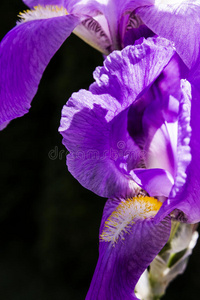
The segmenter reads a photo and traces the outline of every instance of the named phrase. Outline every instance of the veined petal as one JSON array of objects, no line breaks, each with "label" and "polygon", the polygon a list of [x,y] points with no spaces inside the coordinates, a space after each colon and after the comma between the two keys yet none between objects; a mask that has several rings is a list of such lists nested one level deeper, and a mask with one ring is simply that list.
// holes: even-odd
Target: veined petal
[{"label": "veined petal", "polygon": [[[104,15],[99,13],[95,10],[91,15],[87,15],[87,12],[85,12],[85,17],[83,10],[81,9],[75,12],[76,16],[80,16],[83,20],[73,31],[74,35],[75,34],[87,43],[99,51],[107,55],[111,52],[111,46],[112,42],[111,42],[109,30],[107,22]],[[34,9],[30,11],[25,11],[24,13],[20,13],[20,16],[25,18],[25,20],[29,20],[32,18],[45,18],[48,14],[53,16],[57,13],[67,12],[73,14],[73,4],[71,8],[70,5],[69,0],[66,4],[65,1],[59,1],[53,0],[55,1],[40,1],[41,3],[37,6],[33,5],[39,4],[35,1],[30,1],[29,6],[34,7]]]},{"label": "veined petal", "polygon": [[93,18],[91,17],[87,17],[82,23],[77,26],[73,32],[75,34],[87,43],[104,54],[107,55],[111,52],[112,46],[112,42],[111,40],[107,22],[104,16],[103,15],[99,15]]},{"label": "veined petal", "polygon": [[[72,97],[63,108],[62,113],[61,125],[59,130],[63,137],[63,143],[70,152],[67,158],[67,165],[69,170],[76,179],[85,187],[91,190],[97,194],[104,197],[117,195],[126,197],[126,195],[134,191],[134,183],[127,171],[125,167],[126,161],[123,154],[127,152],[127,156],[133,152],[139,157],[138,148],[130,138],[125,128],[127,117],[127,111],[122,112],[121,118],[115,116],[115,111],[120,111],[120,106],[113,97],[106,95],[101,98],[86,91],[79,91],[79,93],[73,94]],[[114,132],[112,137],[112,123],[117,121],[119,118],[124,122],[121,125],[121,132],[117,137]],[[108,118],[112,118],[109,123]],[[110,109],[107,108],[110,104]]]},{"label": "veined petal", "polygon": [[40,80],[45,69],[51,58],[70,34],[74,28],[81,21],[72,15],[65,15],[65,16],[26,22],[16,26],[5,36],[0,45],[0,102],[1,106],[0,113],[0,124],[21,116],[28,112],[32,100],[37,91]]},{"label": "veined petal", "polygon": [[128,46],[121,51],[115,51],[105,59],[103,67],[97,67],[93,75],[96,82],[93,83],[90,87],[90,91],[94,94],[110,94],[120,102],[123,108],[127,108],[133,102],[136,97],[139,99],[140,93],[144,93],[163,70],[164,68],[169,62],[174,53],[174,50],[171,43],[165,39],[155,38],[149,38],[146,40],[144,39],[142,44],[134,46]]},{"label": "veined petal", "polygon": [[135,168],[141,160],[141,151],[130,136],[127,127],[128,120],[127,117],[130,106],[136,99],[139,94],[144,92],[153,82],[163,69],[170,59],[173,54],[173,50],[166,40],[159,40],[149,39],[142,44],[134,47],[129,46],[121,51],[114,51],[105,61],[103,67],[97,68],[94,74],[96,82],[91,85],[89,91],[83,90],[74,94],[64,107],[62,112],[61,125],[59,130],[63,136],[63,143],[70,152],[67,159],[67,163],[69,170],[72,174],[83,186],[104,197],[125,197],[129,194],[135,192],[136,187],[129,173],[130,169]]},{"label": "veined petal", "polygon": [[156,199],[148,197],[136,198],[121,201],[109,199],[105,207],[100,230],[100,236],[99,257],[92,281],[87,295],[85,300],[136,300],[137,298],[134,293],[135,286],[138,280],[144,271],[163,247],[169,238],[170,232],[170,220],[167,218],[158,224],[154,225],[153,217],[160,206]]},{"label": "veined petal", "polygon": [[199,55],[200,43],[200,1],[198,0],[185,1],[181,0],[177,1],[166,0],[166,1],[161,0],[157,0],[154,5],[151,6],[141,7],[137,9],[137,13],[141,18],[144,23],[154,32],[158,35],[166,38],[174,42],[177,52],[180,56],[186,65],[190,68],[195,64]]}]

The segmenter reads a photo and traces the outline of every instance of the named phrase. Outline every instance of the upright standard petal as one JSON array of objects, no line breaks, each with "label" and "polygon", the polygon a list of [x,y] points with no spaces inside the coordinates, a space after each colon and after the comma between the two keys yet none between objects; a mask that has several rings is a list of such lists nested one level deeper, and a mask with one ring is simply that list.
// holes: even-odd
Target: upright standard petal
[{"label": "upright standard petal", "polygon": [[104,197],[125,197],[131,193],[135,192],[135,184],[129,172],[131,168],[136,168],[141,160],[141,150],[131,137],[127,129],[128,115],[129,108],[139,95],[145,92],[161,72],[175,51],[165,39],[150,39],[145,41],[142,45],[132,46],[126,48],[120,52],[118,51],[113,52],[104,62],[104,67],[97,68],[94,74],[96,81],[90,87],[90,91],[81,91],[72,95],[62,112],[61,125],[59,130],[63,136],[63,143],[70,152],[67,158],[67,163],[69,170],[76,179],[85,187]]},{"label": "upright standard petal", "polygon": [[72,15],[65,15],[63,16],[29,21],[19,24],[14,28],[5,36],[0,45],[0,117],[0,124],[4,123],[21,116],[28,112],[32,100],[37,91],[38,86],[43,73],[47,65],[52,57],[80,21],[80,19]]},{"label": "upright standard petal", "polygon": [[185,1],[181,0],[176,1],[168,0],[157,0],[154,5],[141,7],[137,9],[137,13],[141,18],[146,25],[148,27],[159,36],[164,37],[174,42],[177,52],[180,56],[189,69],[196,63],[199,54],[200,44],[200,1],[198,0]]},{"label": "upright standard petal", "polygon": [[153,218],[162,203],[151,197],[133,197],[135,198],[120,201],[111,199],[108,200],[105,207],[100,230],[99,258],[90,287],[85,300],[136,300],[137,298],[134,293],[134,289],[137,282],[144,271],[163,247],[169,238],[170,232],[170,220],[168,217],[155,226]]}]

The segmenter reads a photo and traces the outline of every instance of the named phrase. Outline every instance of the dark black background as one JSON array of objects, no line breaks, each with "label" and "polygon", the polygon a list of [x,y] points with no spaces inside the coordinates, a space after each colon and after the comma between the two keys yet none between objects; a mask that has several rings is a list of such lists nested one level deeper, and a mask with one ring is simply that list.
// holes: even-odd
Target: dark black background
[{"label": "dark black background", "polygon": [[[98,255],[98,231],[105,199],[98,197],[84,188],[69,174],[65,162],[66,149],[61,144],[62,139],[57,130],[59,126],[61,111],[62,107],[73,92],[83,88],[87,88],[93,80],[92,73],[97,65],[102,65],[102,55],[72,34],[51,61],[45,72],[40,84],[38,92],[34,99],[29,113],[23,117],[15,120],[1,133],[0,162],[0,170],[1,174],[0,187],[1,200],[0,205],[0,291],[1,299],[11,300],[72,300],[79,300],[84,299],[95,267]],[[170,286],[166,295],[163,299],[179,300],[198,299],[200,290],[200,245],[196,246],[185,274],[176,279]],[[0,2],[0,40],[15,24],[18,13],[27,7],[19,0],[6,0]],[[57,156],[51,157],[52,151],[57,151]]]}]

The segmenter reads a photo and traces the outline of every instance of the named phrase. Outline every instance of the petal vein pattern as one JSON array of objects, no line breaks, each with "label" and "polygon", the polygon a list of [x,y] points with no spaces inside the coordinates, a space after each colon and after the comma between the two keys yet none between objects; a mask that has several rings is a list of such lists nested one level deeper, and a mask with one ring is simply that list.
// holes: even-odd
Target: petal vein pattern
[{"label": "petal vein pattern", "polygon": [[172,1],[169,0],[165,1],[156,1],[155,5],[137,8],[137,12],[143,21],[153,32],[174,42],[177,52],[183,60],[186,65],[190,68],[195,64],[199,55],[200,42],[199,38],[200,34],[200,0],[186,1]]},{"label": "petal vein pattern", "polygon": [[37,91],[40,80],[45,69],[51,58],[70,34],[80,21],[79,18],[75,17],[72,15],[65,15],[60,17],[55,18],[35,20],[19,24],[14,28],[5,36],[0,45],[0,102],[1,106],[0,113],[0,124],[5,124],[13,119],[21,116],[28,112],[32,100]]}]

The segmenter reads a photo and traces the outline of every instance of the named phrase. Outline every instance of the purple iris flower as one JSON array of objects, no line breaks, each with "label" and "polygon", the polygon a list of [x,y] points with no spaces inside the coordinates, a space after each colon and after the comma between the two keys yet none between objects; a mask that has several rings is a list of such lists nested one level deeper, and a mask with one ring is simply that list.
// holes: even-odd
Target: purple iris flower
[{"label": "purple iris flower", "polygon": [[168,0],[164,1],[144,0],[40,0],[24,0],[23,2],[31,9],[20,14],[21,19],[13,29],[5,36],[0,45],[0,129],[4,128],[12,119],[22,116],[28,112],[32,100],[37,91],[38,86],[43,73],[51,58],[71,33],[72,31],[94,47],[106,55],[116,49],[121,49],[130,44],[132,44],[141,37],[146,37],[154,35],[160,35],[174,42],[177,52],[181,57],[185,64],[191,69],[197,60],[199,53],[199,47],[200,25],[199,21],[200,7],[200,1],[176,1]]},{"label": "purple iris flower", "polygon": [[90,86],[89,91],[83,90],[73,94],[64,107],[62,113],[61,124],[59,130],[63,137],[63,143],[70,152],[67,156],[67,166],[72,175],[85,187],[103,197],[109,198],[105,206],[100,231],[99,260],[86,299],[130,300],[135,299],[134,290],[136,284],[141,275],[169,239],[171,218],[184,222],[195,223],[200,221],[199,180],[200,176],[199,157],[200,148],[199,129],[199,111],[200,107],[199,92],[194,85],[198,82],[198,71],[190,78],[190,82],[185,79],[188,71],[184,67],[182,60],[177,55],[171,42],[162,38],[149,38],[133,46],[128,46],[121,51],[115,51],[108,56],[103,67],[98,67],[94,73],[95,82]]}]

